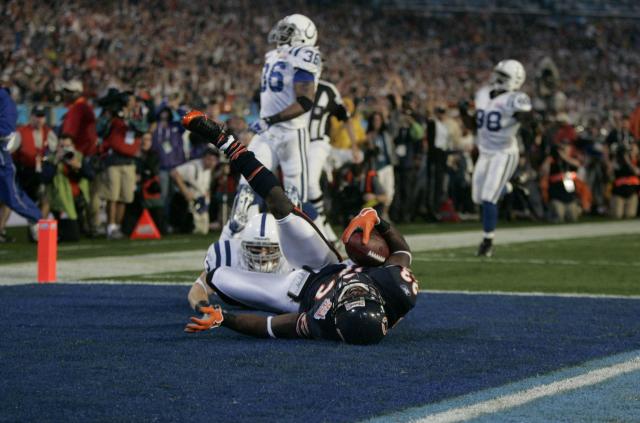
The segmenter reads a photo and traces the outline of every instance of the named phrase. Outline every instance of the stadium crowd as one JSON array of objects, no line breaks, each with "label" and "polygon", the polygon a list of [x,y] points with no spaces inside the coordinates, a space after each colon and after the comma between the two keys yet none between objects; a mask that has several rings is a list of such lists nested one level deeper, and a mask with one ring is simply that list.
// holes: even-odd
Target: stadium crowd
[{"label": "stadium crowd", "polygon": [[[319,43],[324,59],[323,78],[337,84],[354,116],[357,140],[364,153],[365,162],[347,165],[328,177],[334,204],[347,204],[340,199],[361,198],[352,208],[375,204],[394,221],[431,220],[457,220],[476,211],[470,199],[470,178],[474,160],[473,136],[463,126],[459,115],[499,59],[516,56],[527,68],[528,78],[523,90],[532,96],[537,117],[534,125],[521,128],[521,162],[502,207],[505,216],[574,221],[582,212],[630,217],[637,215],[638,143],[640,134],[640,30],[635,19],[588,18],[551,15],[441,13],[424,16],[406,11],[327,1],[292,3],[235,1],[142,1],[97,3],[85,1],[3,3],[1,12],[8,24],[0,28],[1,80],[17,102],[29,105],[31,121],[21,129],[23,151],[18,150],[19,180],[45,212],[50,207],[60,218],[74,217],[80,208],[86,217],[78,217],[77,229],[91,234],[99,231],[98,206],[106,200],[108,236],[118,237],[129,229],[127,207],[150,208],[161,229],[208,230],[209,220],[219,225],[224,202],[233,197],[235,177],[203,141],[181,129],[177,117],[190,108],[204,108],[210,116],[222,118],[244,143],[250,141],[246,120],[256,116],[260,66],[268,47],[266,34],[280,17],[297,10],[313,18],[320,32]],[[331,137],[335,148],[349,148],[344,129],[336,121]],[[352,211],[335,206],[333,218],[341,221]],[[58,120],[52,110],[65,106],[65,115]]]}]

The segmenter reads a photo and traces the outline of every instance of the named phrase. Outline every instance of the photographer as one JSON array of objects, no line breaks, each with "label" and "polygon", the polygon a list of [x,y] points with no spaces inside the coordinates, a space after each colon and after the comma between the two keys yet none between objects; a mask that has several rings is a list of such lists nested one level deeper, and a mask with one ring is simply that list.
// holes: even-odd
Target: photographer
[{"label": "photographer", "polygon": [[552,146],[550,155],[545,161],[542,166],[541,175],[541,184],[544,201],[548,203],[551,215],[551,221],[555,223],[562,223],[566,221],[576,222],[580,216],[582,211],[576,189],[577,171],[581,164],[577,158],[571,156],[571,145],[566,139]]},{"label": "photographer", "polygon": [[211,195],[211,185],[212,171],[219,162],[217,149],[208,148],[202,158],[191,160],[171,170],[171,176],[179,191],[173,197],[171,204],[170,223],[175,230],[182,233],[209,233],[209,215],[208,211]]},{"label": "photographer", "polygon": [[62,134],[55,151],[50,154],[43,160],[42,169],[42,181],[47,184],[47,196],[49,200],[51,210],[59,223],[58,229],[60,241],[78,241],[81,231],[87,233],[88,225],[86,213],[89,200],[89,181],[94,177],[92,168],[89,163],[89,158],[84,157],[80,152],[75,149],[72,136],[68,134]]},{"label": "photographer", "polygon": [[98,134],[104,139],[101,148],[103,164],[106,168],[102,175],[102,196],[107,202],[107,217],[108,221],[107,234],[107,239],[118,239],[123,237],[121,226],[124,215],[126,204],[133,202],[136,185],[136,170],[135,159],[140,148],[141,137],[147,128],[147,124],[143,117],[135,114],[136,109],[136,99],[127,92],[120,92],[116,89],[109,89],[106,96],[97,101],[104,108],[98,123]]}]

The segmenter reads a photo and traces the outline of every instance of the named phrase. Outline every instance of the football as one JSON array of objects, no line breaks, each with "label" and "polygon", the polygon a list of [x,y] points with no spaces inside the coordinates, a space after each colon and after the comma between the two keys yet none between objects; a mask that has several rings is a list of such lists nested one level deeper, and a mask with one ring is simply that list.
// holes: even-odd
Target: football
[{"label": "football", "polygon": [[385,260],[390,256],[390,250],[384,238],[374,229],[371,233],[370,239],[367,245],[362,244],[362,231],[358,231],[354,232],[344,246],[349,257],[356,263],[363,266],[378,266],[385,262]]}]

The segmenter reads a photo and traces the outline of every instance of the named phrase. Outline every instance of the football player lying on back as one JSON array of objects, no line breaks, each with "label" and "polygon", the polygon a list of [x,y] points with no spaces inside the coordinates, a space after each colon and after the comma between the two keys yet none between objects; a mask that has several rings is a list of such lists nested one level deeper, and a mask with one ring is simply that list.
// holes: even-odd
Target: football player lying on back
[{"label": "football player lying on back", "polygon": [[[255,191],[265,200],[269,210],[276,219],[281,251],[291,266],[298,269],[285,275],[271,274],[259,274],[230,267],[219,267],[207,273],[206,280],[194,285],[189,294],[190,303],[196,312],[205,314],[200,318],[192,317],[184,331],[197,332],[223,326],[247,335],[266,338],[306,338],[327,339],[357,344],[371,344],[379,342],[386,334],[389,327],[393,327],[414,307],[418,291],[418,283],[409,269],[411,257],[407,243],[397,230],[384,221],[372,209],[366,209],[351,222],[342,237],[345,243],[354,231],[361,230],[363,243],[368,243],[374,226],[389,246],[390,254],[381,267],[358,267],[341,264],[341,257],[306,215],[296,208],[286,195],[275,176],[258,161],[254,155],[232,137],[226,134],[223,127],[200,112],[192,111],[183,118],[183,125],[189,130],[207,138],[228,156],[232,167],[242,173]],[[278,313],[274,316],[230,312],[208,302],[208,298],[214,292],[226,301],[238,303],[251,308]]]}]

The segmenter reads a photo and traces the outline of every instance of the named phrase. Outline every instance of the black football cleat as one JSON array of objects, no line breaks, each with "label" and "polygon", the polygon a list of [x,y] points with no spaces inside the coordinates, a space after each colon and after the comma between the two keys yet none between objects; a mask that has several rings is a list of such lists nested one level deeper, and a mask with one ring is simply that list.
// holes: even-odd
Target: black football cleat
[{"label": "black football cleat", "polygon": [[182,118],[182,124],[186,129],[208,139],[219,149],[226,141],[226,134],[225,129],[222,125],[207,117],[203,112],[196,110],[192,110]]},{"label": "black football cleat", "polygon": [[493,250],[492,240],[487,238],[485,238],[480,244],[476,253],[476,256],[481,257],[491,257],[493,254],[494,248]]}]

